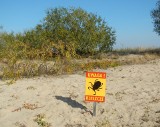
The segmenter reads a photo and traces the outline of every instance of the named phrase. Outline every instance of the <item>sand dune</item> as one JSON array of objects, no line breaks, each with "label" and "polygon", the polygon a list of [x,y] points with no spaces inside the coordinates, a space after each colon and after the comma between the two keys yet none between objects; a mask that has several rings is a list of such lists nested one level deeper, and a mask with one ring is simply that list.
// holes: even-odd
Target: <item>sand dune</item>
[{"label": "sand dune", "polygon": [[49,122],[51,127],[160,127],[160,60],[155,60],[145,64],[135,65],[127,65],[114,68],[110,68],[106,70],[94,70],[97,71],[107,72],[107,82],[106,99],[105,103],[97,103],[97,114],[94,118],[92,115],[93,103],[84,102],[85,82],[85,73],[81,74],[68,75],[64,75],[55,77],[51,76],[43,77],[45,76],[28,79],[23,79],[19,80],[15,83],[9,86],[4,82],[0,80],[0,127],[39,127],[38,121],[34,120],[39,116],[36,115],[45,115],[44,119],[40,119],[39,122],[47,124]]}]

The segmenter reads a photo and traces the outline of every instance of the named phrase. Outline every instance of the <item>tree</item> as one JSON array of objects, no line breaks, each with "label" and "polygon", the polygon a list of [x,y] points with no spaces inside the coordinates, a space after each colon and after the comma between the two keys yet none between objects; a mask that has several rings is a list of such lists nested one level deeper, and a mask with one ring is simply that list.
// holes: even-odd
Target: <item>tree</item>
[{"label": "tree", "polygon": [[101,17],[96,15],[96,14],[91,13],[87,13],[87,12],[80,8],[74,9],[76,8],[68,8],[70,9],[64,8],[53,8],[55,9],[50,9],[46,12],[46,16],[42,22],[42,24],[39,24],[36,28],[38,34],[39,31],[43,31],[43,33],[46,33],[46,37],[51,41],[58,42],[59,40],[65,43],[65,45],[71,44],[75,46],[76,52],[80,54],[92,54],[98,51],[99,52],[105,52],[112,49],[116,39],[115,35],[115,31],[113,31],[111,27],[108,27],[106,23]]},{"label": "tree", "polygon": [[154,27],[154,31],[159,34],[157,35],[160,35],[160,0],[158,0],[156,4],[156,7],[153,11],[152,9],[151,15],[153,19]]}]

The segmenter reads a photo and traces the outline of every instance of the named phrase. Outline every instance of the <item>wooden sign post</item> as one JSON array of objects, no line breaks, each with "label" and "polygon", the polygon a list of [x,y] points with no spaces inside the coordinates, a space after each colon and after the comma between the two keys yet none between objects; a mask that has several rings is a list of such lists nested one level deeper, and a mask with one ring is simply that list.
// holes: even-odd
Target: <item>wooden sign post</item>
[{"label": "wooden sign post", "polygon": [[93,104],[93,116],[96,116],[96,102],[105,102],[105,98],[106,84],[106,73],[104,72],[86,72],[86,80],[85,95],[85,101],[91,102],[95,102]]}]

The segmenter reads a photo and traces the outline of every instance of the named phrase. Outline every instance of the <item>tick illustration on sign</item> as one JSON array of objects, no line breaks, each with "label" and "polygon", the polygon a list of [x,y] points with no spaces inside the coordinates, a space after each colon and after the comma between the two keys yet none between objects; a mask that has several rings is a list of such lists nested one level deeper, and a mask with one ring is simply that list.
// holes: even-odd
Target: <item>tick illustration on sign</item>
[{"label": "tick illustration on sign", "polygon": [[100,87],[104,84],[97,80],[99,79],[96,79],[94,83],[94,85],[92,82],[88,82],[92,85],[88,87],[89,91],[91,88],[95,93],[92,95],[96,95],[96,91],[100,91],[98,90],[103,88]]}]

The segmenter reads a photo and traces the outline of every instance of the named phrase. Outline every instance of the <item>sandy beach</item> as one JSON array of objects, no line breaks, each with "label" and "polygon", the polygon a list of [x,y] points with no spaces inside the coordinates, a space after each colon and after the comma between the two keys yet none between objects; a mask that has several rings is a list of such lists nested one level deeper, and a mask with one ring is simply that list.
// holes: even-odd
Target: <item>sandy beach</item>
[{"label": "sandy beach", "polygon": [[[99,71],[107,73],[107,80],[106,99],[104,103],[97,103],[97,114],[94,118],[92,115],[93,107],[93,103],[84,101],[85,87],[85,79],[86,81],[85,73],[79,73],[71,75],[51,76],[44,76],[27,79],[21,79],[17,81],[11,85],[7,85],[5,81],[0,80],[0,127],[40,127],[40,123],[44,123],[49,126],[54,127],[160,127],[160,60],[154,60],[143,64],[131,65],[127,65],[113,68],[109,68],[106,70],[93,70],[98,72]],[[36,118],[42,116],[43,119],[39,119],[39,123]]]}]

